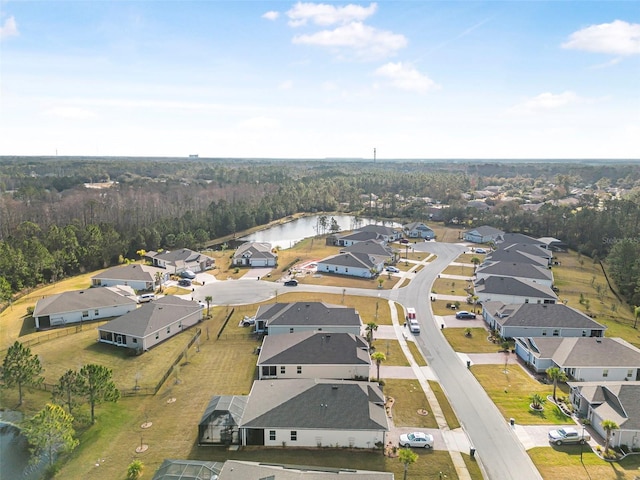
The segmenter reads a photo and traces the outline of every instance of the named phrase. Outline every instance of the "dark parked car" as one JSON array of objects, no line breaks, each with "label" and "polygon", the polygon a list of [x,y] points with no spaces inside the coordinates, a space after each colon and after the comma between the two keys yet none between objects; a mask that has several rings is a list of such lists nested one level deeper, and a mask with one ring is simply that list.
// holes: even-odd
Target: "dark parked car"
[{"label": "dark parked car", "polygon": [[188,287],[192,285],[192,284],[191,280],[187,279],[182,279],[178,281],[178,285]]},{"label": "dark parked car", "polygon": [[459,319],[474,319],[476,318],[476,314],[466,311],[460,311],[456,313],[456,318]]},{"label": "dark parked car", "polygon": [[290,279],[292,280],[285,281],[284,284],[286,286],[296,286],[298,285],[298,281],[294,279]]}]

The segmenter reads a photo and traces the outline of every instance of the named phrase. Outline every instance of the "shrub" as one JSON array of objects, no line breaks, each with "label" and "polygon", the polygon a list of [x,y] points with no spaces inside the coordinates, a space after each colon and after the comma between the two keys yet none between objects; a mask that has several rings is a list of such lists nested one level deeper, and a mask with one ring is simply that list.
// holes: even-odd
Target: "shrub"
[{"label": "shrub", "polygon": [[141,460],[135,460],[129,464],[127,471],[127,480],[136,480],[141,477],[144,466]]}]

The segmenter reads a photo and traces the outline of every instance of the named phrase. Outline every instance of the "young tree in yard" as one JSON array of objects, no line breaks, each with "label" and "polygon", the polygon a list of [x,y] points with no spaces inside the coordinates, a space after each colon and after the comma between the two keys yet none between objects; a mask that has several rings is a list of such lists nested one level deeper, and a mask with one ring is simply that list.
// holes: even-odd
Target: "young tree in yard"
[{"label": "young tree in yard", "polygon": [[94,413],[95,405],[104,401],[117,402],[120,396],[120,392],[115,386],[112,380],[112,370],[101,365],[93,364],[89,364],[82,367],[79,373],[79,391],[89,402],[91,409],[91,424],[95,423],[95,415]]},{"label": "young tree in yard", "polygon": [[127,471],[127,480],[135,480],[139,479],[142,475],[143,468],[144,466],[142,461],[138,460],[133,460],[129,465]]},{"label": "young tree in yard", "polygon": [[6,387],[18,386],[19,396],[19,405],[21,405],[23,396],[22,391],[22,387],[28,385],[37,385],[43,382],[43,378],[39,376],[43,370],[38,357],[32,354],[29,348],[22,345],[20,342],[16,341],[8,350],[0,371],[0,376]]},{"label": "young tree in yard", "polygon": [[65,374],[60,377],[58,384],[54,386],[53,393],[53,397],[54,401],[66,405],[70,414],[72,413],[72,408],[78,403],[74,400],[74,396],[79,394],[80,387],[78,373],[73,370],[68,370]]},{"label": "young tree in yard", "polygon": [[530,403],[532,408],[536,410],[538,410],[542,409],[543,405],[543,404],[545,400],[541,394],[537,393],[533,393],[529,398],[530,398]]},{"label": "young tree in yard", "polygon": [[49,459],[49,466],[53,465],[53,460],[56,453],[60,451],[66,452],[71,451],[78,446],[79,441],[74,438],[75,432],[73,428],[73,417],[69,414],[65,412],[61,406],[54,404],[46,404],[46,406],[37,414],[26,422],[22,431],[31,446],[32,455],[36,458],[42,453],[46,453]]},{"label": "young tree in yard", "polygon": [[372,344],[374,339],[374,332],[378,330],[378,325],[374,322],[371,322],[367,323],[365,331],[366,331],[366,338],[369,345],[369,348],[372,348]]},{"label": "young tree in yard", "polygon": [[546,369],[546,373],[549,380],[553,381],[553,396],[554,402],[556,399],[556,391],[558,382],[564,382],[568,379],[564,371],[557,367],[550,367]]},{"label": "young tree in yard", "polygon": [[619,429],[619,425],[615,422],[611,420],[606,420],[606,419],[601,422],[601,426],[602,426],[606,433],[605,446],[604,452],[606,456],[609,449],[612,431]]},{"label": "young tree in yard", "polygon": [[638,318],[639,320],[640,318],[640,306],[634,306],[634,323],[633,328],[636,329],[637,327]]},{"label": "young tree in yard", "polygon": [[207,317],[210,317],[210,303],[211,303],[213,299],[212,296],[209,295],[204,297],[206,298],[204,299],[207,305]]},{"label": "young tree in yard", "polygon": [[399,460],[404,466],[404,475],[403,479],[406,480],[407,478],[408,466],[416,462],[418,458],[418,455],[408,448],[404,448],[399,450]]},{"label": "young tree in yard", "polygon": [[377,370],[377,381],[381,380],[380,379],[380,366],[382,362],[386,360],[386,355],[382,352],[374,352],[371,356],[372,360],[374,360],[376,364]]}]

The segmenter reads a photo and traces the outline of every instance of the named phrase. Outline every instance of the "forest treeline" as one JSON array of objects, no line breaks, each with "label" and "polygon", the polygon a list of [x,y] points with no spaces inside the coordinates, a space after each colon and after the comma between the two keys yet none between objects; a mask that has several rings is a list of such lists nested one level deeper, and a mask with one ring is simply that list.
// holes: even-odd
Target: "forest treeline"
[{"label": "forest treeline", "polygon": [[[181,247],[200,249],[214,239],[297,213],[333,212],[337,211],[405,221],[427,221],[435,206],[448,205],[440,211],[444,222],[467,226],[488,224],[510,231],[560,238],[572,248],[597,259],[607,259],[621,293],[632,303],[640,304],[640,169],[631,163],[592,165],[552,163],[463,163],[308,161],[281,161],[154,159],[84,159],[6,158],[0,161],[0,298],[5,300],[21,289],[122,262],[126,258],[135,258],[137,250],[154,250]],[[629,193],[623,198],[608,201],[594,195],[583,195],[578,205],[564,206],[554,201],[544,205],[535,213],[522,210],[518,201],[497,202],[490,212],[468,207],[465,193],[498,184],[512,196],[536,188],[546,188],[551,198],[563,198],[574,187],[597,184],[597,188],[619,186]]]}]

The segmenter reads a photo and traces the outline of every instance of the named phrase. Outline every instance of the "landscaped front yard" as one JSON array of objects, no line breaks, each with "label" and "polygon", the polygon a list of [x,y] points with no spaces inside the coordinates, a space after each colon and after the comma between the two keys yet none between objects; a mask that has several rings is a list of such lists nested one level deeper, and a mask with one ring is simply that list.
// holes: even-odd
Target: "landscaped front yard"
[{"label": "landscaped front yard", "polygon": [[[456,352],[467,353],[496,353],[502,351],[501,344],[493,343],[488,340],[489,332],[484,328],[478,326],[473,328],[446,328],[441,331],[451,346]],[[471,336],[467,336],[467,330],[471,332]],[[510,344],[510,349],[513,345],[513,340]]]},{"label": "landscaped front yard", "polygon": [[[539,424],[564,424],[572,420],[566,416],[555,406],[547,401],[542,412],[534,412],[529,407],[531,394],[538,393],[544,398],[552,394],[552,385],[542,384],[530,376],[517,364],[509,364],[505,373],[505,364],[500,365],[475,365],[471,367],[471,371],[506,419],[514,418],[517,423],[526,425]],[[557,395],[568,395],[566,384],[560,384],[557,391]]]},{"label": "landscaped front yard", "polygon": [[528,451],[529,455],[545,480],[568,479],[617,480],[636,480],[640,472],[640,455],[632,455],[619,462],[610,463],[603,460],[585,446],[581,456],[581,447],[576,445],[568,445],[561,447],[537,447]]}]

